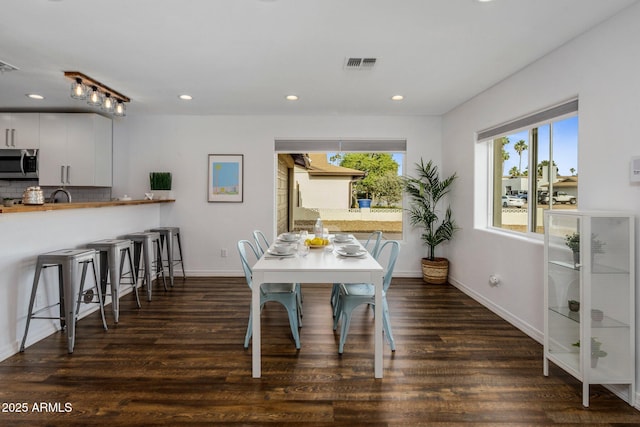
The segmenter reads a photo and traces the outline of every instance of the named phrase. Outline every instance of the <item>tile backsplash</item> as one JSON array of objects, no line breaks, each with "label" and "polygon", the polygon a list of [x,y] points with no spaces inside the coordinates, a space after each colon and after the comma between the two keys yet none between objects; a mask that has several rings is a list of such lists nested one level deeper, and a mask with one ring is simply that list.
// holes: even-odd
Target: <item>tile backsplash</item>
[{"label": "tile backsplash", "polygon": [[[73,202],[88,202],[107,201],[111,200],[111,187],[74,187],[70,186],[65,188],[70,192]],[[0,180],[0,198],[13,198],[21,201],[23,193],[27,187],[34,186],[38,186],[38,180]],[[42,188],[46,200],[57,187],[47,186],[42,186]]]}]

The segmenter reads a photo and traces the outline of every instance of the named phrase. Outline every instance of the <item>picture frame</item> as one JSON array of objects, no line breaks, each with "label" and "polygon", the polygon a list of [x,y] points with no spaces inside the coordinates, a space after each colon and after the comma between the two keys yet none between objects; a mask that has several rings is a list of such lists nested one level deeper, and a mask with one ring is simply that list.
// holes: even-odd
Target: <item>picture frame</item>
[{"label": "picture frame", "polygon": [[243,154],[208,154],[208,202],[222,202],[243,203]]}]

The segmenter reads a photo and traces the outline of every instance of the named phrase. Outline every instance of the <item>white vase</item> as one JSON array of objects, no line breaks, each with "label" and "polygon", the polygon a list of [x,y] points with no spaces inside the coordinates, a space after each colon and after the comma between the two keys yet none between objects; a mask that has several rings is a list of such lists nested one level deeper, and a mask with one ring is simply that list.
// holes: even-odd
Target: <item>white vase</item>
[{"label": "white vase", "polygon": [[164,200],[174,199],[174,195],[172,190],[152,190],[153,195],[153,199]]},{"label": "white vase", "polygon": [[580,264],[580,252],[578,251],[574,251],[573,254],[573,258],[574,266],[575,268],[579,268]]}]

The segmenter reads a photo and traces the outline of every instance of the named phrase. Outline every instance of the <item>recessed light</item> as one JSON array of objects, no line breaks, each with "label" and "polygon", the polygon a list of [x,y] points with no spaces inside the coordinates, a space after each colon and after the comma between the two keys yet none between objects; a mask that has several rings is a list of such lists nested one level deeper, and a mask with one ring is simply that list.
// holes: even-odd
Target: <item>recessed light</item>
[{"label": "recessed light", "polygon": [[182,94],[184,95],[179,95],[179,98],[183,100],[192,100],[193,98],[192,96],[187,94]]},{"label": "recessed light", "polygon": [[44,98],[44,96],[37,94],[31,93],[33,94],[26,94],[26,96],[32,99],[39,100],[43,100]]},{"label": "recessed light", "polygon": [[296,95],[288,95],[284,98],[286,98],[286,100],[291,101],[295,101],[299,100],[299,97]]},{"label": "recessed light", "polygon": [[391,98],[391,100],[396,101],[401,101],[405,98],[404,97],[403,95],[393,95]]}]

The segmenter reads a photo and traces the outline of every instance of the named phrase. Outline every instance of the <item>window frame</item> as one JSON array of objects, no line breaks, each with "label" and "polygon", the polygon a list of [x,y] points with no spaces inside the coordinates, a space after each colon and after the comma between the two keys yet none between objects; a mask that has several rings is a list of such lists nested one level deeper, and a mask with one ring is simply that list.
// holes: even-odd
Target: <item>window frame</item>
[{"label": "window frame", "polygon": [[[282,154],[301,153],[321,153],[325,154],[330,153],[381,153],[392,154],[397,153],[402,155],[402,161],[401,165],[402,169],[400,176],[404,176],[406,167],[407,151],[407,142],[406,138],[390,139],[362,138],[335,138],[299,139],[277,138],[274,142],[275,163],[278,164],[278,155]],[[403,240],[407,234],[405,217],[402,212],[402,227],[400,236],[395,240]],[[400,203],[402,208],[404,200],[404,192]],[[276,211],[275,220],[278,223],[278,216]]]},{"label": "window frame", "polygon": [[[549,125],[549,138],[548,167],[552,168],[554,161],[554,124],[573,117],[579,118],[578,99],[575,98],[544,110],[476,133],[476,142],[486,144],[487,156],[487,183],[486,187],[487,205],[486,229],[521,236],[534,238],[538,240],[542,239],[544,233],[536,232],[538,210],[538,191],[537,166],[539,162],[539,136],[537,131],[542,127]],[[527,164],[529,172],[527,186],[527,216],[526,231],[511,230],[495,224],[496,192],[499,192],[501,208],[502,184],[497,182],[495,172],[499,155],[503,149],[495,142],[503,138],[526,130],[528,133],[529,154]],[[552,195],[554,190],[552,179],[549,183],[548,193]],[[550,199],[548,209],[554,209]],[[504,172],[501,168],[500,175],[502,180]],[[504,160],[500,159],[499,164],[503,165]],[[578,155],[576,146],[576,161]],[[532,198],[534,202],[530,203]]]}]

